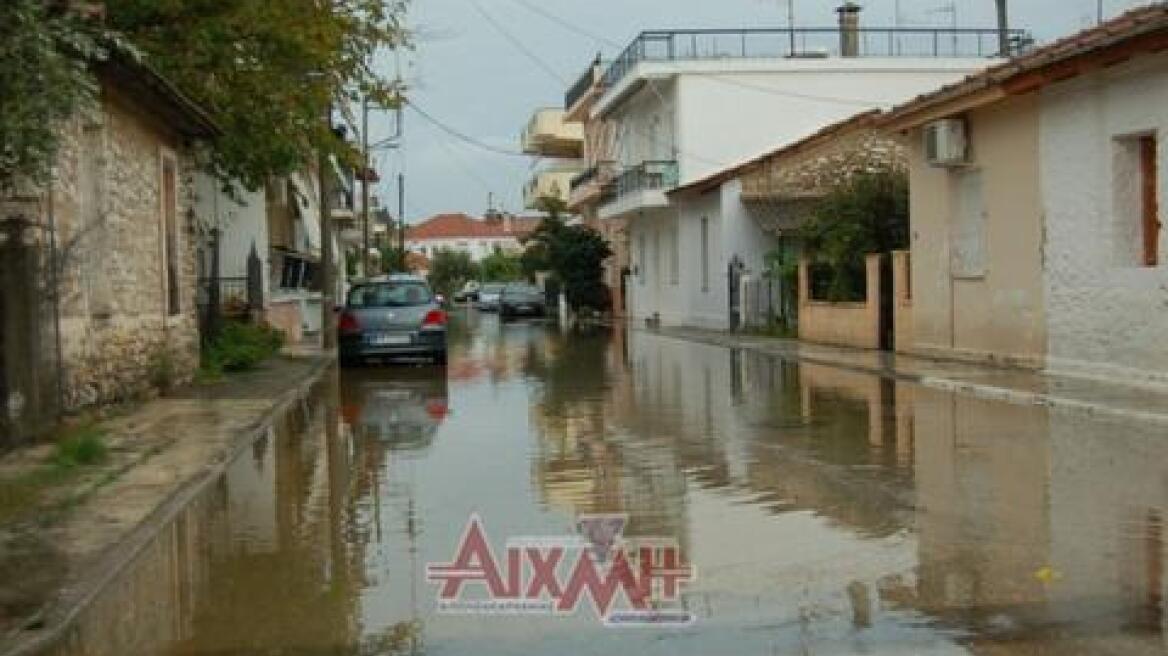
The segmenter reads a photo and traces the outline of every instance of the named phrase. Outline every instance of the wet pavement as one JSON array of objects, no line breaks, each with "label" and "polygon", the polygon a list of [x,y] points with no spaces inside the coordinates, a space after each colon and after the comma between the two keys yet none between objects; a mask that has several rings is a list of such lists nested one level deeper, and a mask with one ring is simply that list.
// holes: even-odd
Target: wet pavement
[{"label": "wet pavement", "polygon": [[[471,314],[455,325],[449,368],[406,363],[346,370],[328,378],[312,399],[231,465],[221,481],[174,521],[88,612],[59,653],[201,655],[564,654],[1160,654],[1166,649],[1164,513],[1168,499],[1168,435],[1158,426],[967,397],[857,372],[636,332],[601,330],[563,334],[552,327]],[[575,535],[582,514],[626,514],[625,538],[674,540],[697,573],[675,604],[657,593],[653,600],[695,614],[689,627],[606,627],[591,608],[558,615],[465,615],[438,611],[438,586],[426,580],[426,565],[451,563],[470,515],[477,513],[497,554],[510,537]]]}]

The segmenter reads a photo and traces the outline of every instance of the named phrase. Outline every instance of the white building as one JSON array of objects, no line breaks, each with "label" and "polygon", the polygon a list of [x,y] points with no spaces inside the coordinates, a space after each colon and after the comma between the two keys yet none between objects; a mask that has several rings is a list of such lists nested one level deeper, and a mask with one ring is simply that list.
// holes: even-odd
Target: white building
[{"label": "white building", "polygon": [[470,255],[472,261],[477,262],[497,252],[516,254],[522,251],[521,239],[536,228],[541,217],[520,217],[509,215],[496,215],[483,219],[476,219],[464,214],[439,214],[423,222],[409,227],[406,234],[406,249],[432,260],[435,255],[442,251],[464,252]]},{"label": "white building", "polygon": [[740,200],[740,182],[734,178],[702,197],[667,197],[667,190],[692,183],[765,151],[781,147],[864,110],[889,106],[960,78],[984,67],[997,48],[997,34],[991,30],[863,30],[858,27],[858,6],[842,6],[840,29],[644,32],[605,72],[605,91],[592,109],[593,119],[613,122],[616,174],[599,213],[602,219],[627,221],[632,276],[628,286],[628,313],[635,319],[655,317],[665,323],[724,329],[730,326],[730,265],[743,274],[762,269],[764,255],[775,247],[775,239],[763,230]]}]

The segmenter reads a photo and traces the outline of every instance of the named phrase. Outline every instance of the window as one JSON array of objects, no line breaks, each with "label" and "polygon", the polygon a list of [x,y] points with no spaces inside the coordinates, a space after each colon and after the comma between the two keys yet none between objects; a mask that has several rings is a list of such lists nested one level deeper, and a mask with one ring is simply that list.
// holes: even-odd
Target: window
[{"label": "window", "polygon": [[645,234],[638,235],[638,253],[637,272],[638,280],[641,285],[645,284],[646,277],[647,255],[647,242]]},{"label": "window", "polygon": [[1152,135],[1139,138],[1140,167],[1141,221],[1142,230],[1143,264],[1150,267],[1159,265],[1159,243],[1161,224],[1159,219],[1157,138]]},{"label": "window", "polygon": [[700,243],[701,290],[704,294],[709,292],[710,266],[709,221],[709,217],[701,217],[701,228]]},{"label": "window", "polygon": [[670,231],[669,236],[669,274],[670,284],[675,285],[679,285],[680,271],[680,230],[679,226],[675,224]]},{"label": "window", "polygon": [[432,300],[432,295],[429,289],[423,282],[391,282],[356,286],[349,293],[347,305],[352,308],[373,308],[414,307],[428,305]]},{"label": "window", "polygon": [[112,314],[113,294],[109,278],[102,269],[103,258],[109,249],[108,243],[109,239],[105,223],[105,132],[102,123],[85,125],[83,132],[84,146],[79,154],[78,180],[80,232],[85,243],[83,261],[85,269],[84,281],[89,310],[94,317],[108,317]]},{"label": "window", "polygon": [[1160,239],[1162,226],[1159,211],[1159,173],[1158,140],[1154,134],[1139,134],[1116,139],[1113,193],[1115,222],[1113,247],[1116,261],[1122,266],[1134,266],[1154,267],[1161,264]]},{"label": "window", "polygon": [[984,188],[982,171],[976,169],[963,171],[954,174],[955,191],[955,206],[952,215],[950,254],[952,276],[959,278],[975,278],[985,276],[987,267],[986,236],[988,218],[984,202]]},{"label": "window", "polygon": [[161,181],[162,222],[163,234],[163,269],[165,297],[165,311],[170,316],[181,314],[180,295],[180,258],[178,224],[177,189],[177,162],[173,156],[164,155],[162,160]]}]

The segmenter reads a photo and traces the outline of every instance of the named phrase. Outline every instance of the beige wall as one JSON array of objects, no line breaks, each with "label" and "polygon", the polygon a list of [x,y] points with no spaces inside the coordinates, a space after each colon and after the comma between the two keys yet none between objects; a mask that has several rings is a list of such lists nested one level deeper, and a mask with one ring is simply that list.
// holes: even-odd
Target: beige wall
[{"label": "beige wall", "polygon": [[892,259],[893,281],[894,344],[896,352],[909,353],[913,347],[913,306],[911,284],[911,255],[909,251],[894,251],[891,255]]},{"label": "beige wall", "polygon": [[880,349],[880,254],[867,255],[867,300],[863,302],[832,302],[811,300],[807,260],[801,261],[799,269],[799,316],[798,327],[800,339],[819,343],[873,349]]},{"label": "beige wall", "polygon": [[[927,354],[1005,362],[1025,366],[1042,366],[1045,352],[1041,211],[1039,178],[1039,113],[1036,98],[1028,97],[1001,102],[968,114],[974,165],[968,169],[935,168],[924,164],[922,131],[918,129],[908,133],[911,193],[912,271],[914,351]],[[985,212],[984,275],[963,277],[952,274],[951,259],[955,238],[954,225],[962,206],[960,176],[973,169],[982,175],[982,201]]]}]

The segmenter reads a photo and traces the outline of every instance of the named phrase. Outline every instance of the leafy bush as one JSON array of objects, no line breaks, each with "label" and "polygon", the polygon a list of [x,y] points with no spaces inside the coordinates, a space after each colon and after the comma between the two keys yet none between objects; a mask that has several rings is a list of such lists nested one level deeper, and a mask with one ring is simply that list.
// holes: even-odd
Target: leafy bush
[{"label": "leafy bush", "polygon": [[221,333],[204,352],[204,370],[211,372],[235,372],[253,369],[265,360],[279,352],[286,340],[283,332],[266,325],[259,325],[241,322],[229,322],[224,327]]}]

